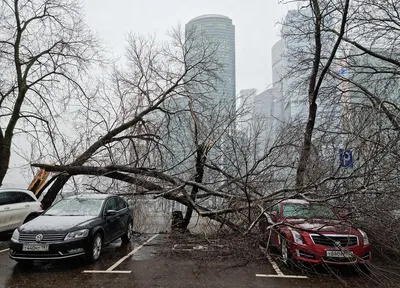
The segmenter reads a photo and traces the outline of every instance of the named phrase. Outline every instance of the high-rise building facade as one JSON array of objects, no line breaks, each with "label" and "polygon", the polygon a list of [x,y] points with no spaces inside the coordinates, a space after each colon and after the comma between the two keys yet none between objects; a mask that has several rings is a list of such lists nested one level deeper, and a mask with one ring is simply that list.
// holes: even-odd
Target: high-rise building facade
[{"label": "high-rise building facade", "polygon": [[196,37],[203,37],[209,41],[214,42],[217,46],[215,57],[222,66],[222,68],[219,74],[219,79],[215,84],[215,90],[210,96],[219,103],[221,101],[226,102],[230,101],[235,102],[236,90],[236,80],[235,57],[235,27],[232,23],[232,20],[227,16],[212,14],[208,14],[197,17],[189,21],[185,26],[186,32],[193,31],[196,33]]},{"label": "high-rise building facade", "polygon": [[236,129],[245,133],[249,133],[250,129],[251,123],[250,123],[252,115],[254,103],[254,99],[257,93],[257,89],[251,88],[253,89],[248,89],[240,90],[239,94],[236,100],[236,107],[237,113],[236,124]]}]

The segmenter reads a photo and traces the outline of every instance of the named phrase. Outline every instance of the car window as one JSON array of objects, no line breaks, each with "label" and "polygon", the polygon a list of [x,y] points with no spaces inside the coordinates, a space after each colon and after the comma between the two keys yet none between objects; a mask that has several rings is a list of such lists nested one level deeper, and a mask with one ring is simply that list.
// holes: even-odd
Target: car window
[{"label": "car window", "polygon": [[116,198],[116,202],[117,208],[116,210],[118,211],[123,209],[126,208],[125,201],[121,198]]},{"label": "car window", "polygon": [[17,203],[21,202],[19,196],[18,198],[18,193],[14,192],[4,192],[0,193],[0,205],[8,205]]},{"label": "car window", "polygon": [[118,210],[117,207],[116,198],[112,198],[108,200],[106,204],[105,211],[112,210]]},{"label": "car window", "polygon": [[[280,218],[279,209],[279,204],[275,204],[277,205],[274,205],[270,211],[271,212],[276,212],[276,216],[277,214],[276,218],[278,219]],[[277,219],[273,220],[273,221],[277,221],[275,220]]]},{"label": "car window", "polygon": [[100,213],[102,205],[105,200],[99,199],[71,198],[73,199],[64,199],[59,201],[46,211],[43,215],[52,216],[98,216]]},{"label": "car window", "polygon": [[283,218],[308,219],[337,219],[337,217],[333,211],[328,207],[323,205],[315,204],[295,204],[289,203],[291,204],[283,204]]},{"label": "car window", "polygon": [[0,193],[0,205],[7,205],[13,203],[13,200],[9,192],[2,192],[4,193]]},{"label": "car window", "polygon": [[23,202],[21,203],[28,202],[35,202],[35,199],[34,199],[29,195],[25,193],[21,192],[18,192],[14,194],[18,194],[18,202]]}]

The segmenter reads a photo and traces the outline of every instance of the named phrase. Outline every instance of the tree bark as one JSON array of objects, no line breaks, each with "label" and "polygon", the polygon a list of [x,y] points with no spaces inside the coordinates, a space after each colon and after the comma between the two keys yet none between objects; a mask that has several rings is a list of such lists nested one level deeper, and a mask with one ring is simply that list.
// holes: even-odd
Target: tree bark
[{"label": "tree bark", "polygon": [[[22,71],[22,66],[20,58],[20,47],[22,36],[23,31],[21,26],[21,22],[19,12],[18,1],[14,1],[14,8],[15,18],[17,26],[16,29],[16,36],[14,46],[14,62],[17,79],[18,96],[14,104],[12,111],[11,116],[4,133],[1,130],[0,139],[0,187],[2,184],[9,167],[10,158],[11,154],[11,145],[15,127],[17,123],[20,118],[20,113],[22,106],[24,100],[26,95],[27,90],[26,77]],[[28,68],[25,72],[26,76],[29,70]]]},{"label": "tree bark", "polygon": [[[198,145],[196,153],[196,172],[195,179],[194,179],[196,183],[202,183],[203,178],[204,174],[204,166],[206,158],[206,153],[205,151],[206,149],[204,144],[200,144],[202,145]],[[183,222],[183,227],[184,231],[186,231],[192,217],[193,211],[194,210],[192,206],[188,204],[187,209]],[[199,190],[198,186],[193,186],[192,189],[190,197],[195,202],[197,194],[198,194]]]},{"label": "tree bark", "polygon": [[11,142],[6,140],[2,137],[0,139],[0,187],[2,186],[3,182],[4,179],[8,170],[9,166],[11,152]]},{"label": "tree bark", "polygon": [[321,59],[322,44],[321,41],[321,27],[322,17],[318,1],[314,0],[313,3],[313,9],[315,17],[315,29],[314,33],[315,37],[315,50],[314,54],[313,65],[310,77],[308,90],[309,112],[308,118],[305,131],[304,136],[303,146],[301,151],[299,163],[296,175],[296,187],[302,187],[304,183],[304,179],[311,150],[312,139],[313,131],[315,124],[316,115],[317,111],[317,106],[316,102],[318,93],[316,90],[318,75],[319,67]]},{"label": "tree bark", "polygon": [[315,19],[314,33],[315,41],[315,47],[312,71],[310,77],[308,90],[309,110],[308,118],[304,135],[304,140],[302,150],[301,150],[299,163],[296,175],[296,187],[299,188],[304,186],[304,180],[311,152],[313,132],[317,115],[317,98],[324,79],[335,57],[336,53],[345,34],[348,12],[349,10],[350,0],[346,0],[343,13],[341,24],[340,32],[327,62],[319,75],[319,67],[322,56],[322,41],[321,36],[323,16],[318,0],[312,0],[312,6]]}]

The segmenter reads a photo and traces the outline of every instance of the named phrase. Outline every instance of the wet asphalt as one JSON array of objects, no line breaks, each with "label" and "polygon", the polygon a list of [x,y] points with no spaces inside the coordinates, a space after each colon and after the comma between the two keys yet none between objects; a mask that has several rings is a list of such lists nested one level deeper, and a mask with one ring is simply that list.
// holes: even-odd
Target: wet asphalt
[{"label": "wet asphalt", "polygon": [[[244,262],[240,259],[228,259],[208,257],[201,259],[191,256],[191,252],[184,252],[176,251],[169,253],[164,253],[172,250],[171,242],[167,240],[168,234],[161,234],[141,248],[139,247],[155,234],[135,237],[131,244],[123,244],[117,241],[104,248],[99,261],[91,265],[85,263],[82,259],[45,263],[35,263],[34,267],[27,270],[22,269],[12,260],[8,256],[8,251],[2,251],[8,247],[8,241],[0,241],[0,265],[0,287],[42,288],[49,287],[63,288],[90,287],[116,287],[120,288],[157,287],[169,288],[210,287],[226,288],[241,287],[293,287],[297,288],[316,287],[378,287],[380,281],[374,281],[371,277],[343,269],[339,270],[340,278],[328,274],[322,271],[306,273],[308,279],[272,278],[256,277],[256,274],[277,275],[276,271],[268,261]],[[285,276],[296,275],[305,275],[301,272],[290,270],[283,265],[276,261]],[[130,253],[131,255],[114,268],[112,273],[103,273]],[[382,287],[400,287],[394,281]]]}]

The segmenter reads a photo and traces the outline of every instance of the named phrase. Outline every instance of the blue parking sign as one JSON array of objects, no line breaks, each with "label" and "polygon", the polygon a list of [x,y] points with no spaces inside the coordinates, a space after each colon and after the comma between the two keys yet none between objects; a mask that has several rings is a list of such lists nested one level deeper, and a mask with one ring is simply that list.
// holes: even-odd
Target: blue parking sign
[{"label": "blue parking sign", "polygon": [[340,156],[340,166],[343,168],[352,168],[354,167],[353,156],[353,151],[349,149],[341,149],[339,150]]},{"label": "blue parking sign", "polygon": [[342,67],[339,71],[339,75],[342,77],[345,77],[349,72],[348,68],[343,67],[343,69]]}]

